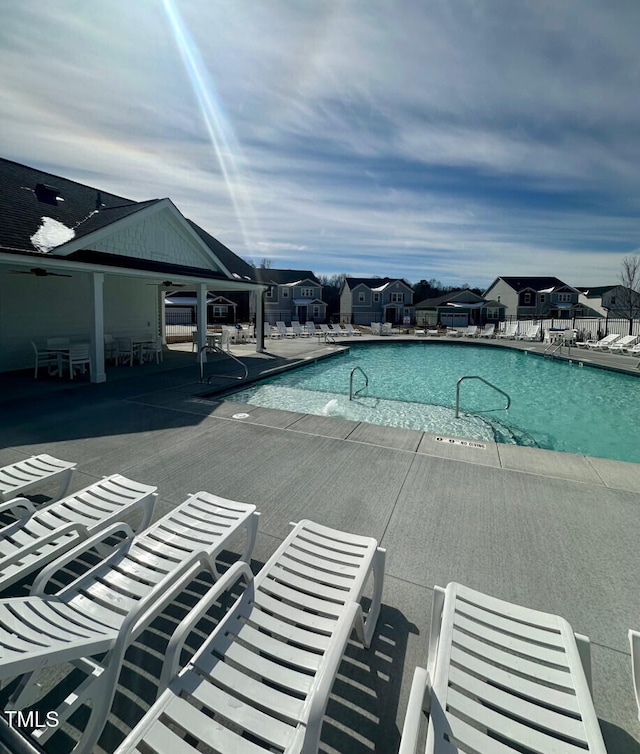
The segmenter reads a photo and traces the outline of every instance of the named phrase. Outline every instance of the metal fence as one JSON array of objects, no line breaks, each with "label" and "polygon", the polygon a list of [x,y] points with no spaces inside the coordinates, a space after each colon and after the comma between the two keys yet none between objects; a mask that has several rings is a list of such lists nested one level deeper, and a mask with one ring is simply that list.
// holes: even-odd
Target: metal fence
[{"label": "metal fence", "polygon": [[[539,322],[541,326],[540,338],[543,339],[545,331],[555,328],[571,328],[577,330],[579,340],[600,339],[609,334],[627,335],[632,334],[640,337],[640,319],[590,317],[586,318],[574,317],[572,318],[531,318],[527,320],[520,319],[519,322]],[[515,321],[516,318],[507,318],[507,321]]]}]

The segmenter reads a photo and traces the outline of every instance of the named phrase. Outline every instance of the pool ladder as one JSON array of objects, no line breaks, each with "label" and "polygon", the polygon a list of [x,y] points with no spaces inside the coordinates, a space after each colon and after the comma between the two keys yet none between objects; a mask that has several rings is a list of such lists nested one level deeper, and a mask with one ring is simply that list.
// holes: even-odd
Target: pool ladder
[{"label": "pool ladder", "polygon": [[459,412],[460,390],[461,383],[465,380],[472,379],[479,380],[507,398],[507,403],[503,410],[508,410],[511,404],[510,396],[504,391],[480,376],[470,375],[466,375],[459,379],[456,384],[456,397],[455,418],[459,418]]},{"label": "pool ladder", "polygon": [[[361,392],[367,388],[369,383],[368,376],[361,367],[357,366],[352,369],[350,374],[349,393],[349,400],[351,401],[355,397]],[[365,378],[365,385],[360,388],[354,392],[353,387],[354,374],[359,371]]]},{"label": "pool ladder", "polygon": [[234,380],[244,380],[248,375],[248,369],[246,365],[231,353],[217,346],[205,345],[200,348],[198,356],[200,371],[200,382],[204,383],[204,361],[203,356],[205,351],[220,353],[238,363],[243,368],[243,373],[241,376],[223,375],[210,375],[206,381],[208,385],[213,378],[229,379]]}]

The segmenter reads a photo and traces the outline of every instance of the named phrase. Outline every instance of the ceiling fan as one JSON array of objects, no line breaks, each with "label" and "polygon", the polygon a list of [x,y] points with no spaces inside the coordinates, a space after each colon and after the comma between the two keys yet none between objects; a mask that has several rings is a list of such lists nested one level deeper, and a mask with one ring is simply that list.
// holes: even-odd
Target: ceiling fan
[{"label": "ceiling fan", "polygon": [[43,277],[52,276],[65,277],[69,278],[72,277],[71,275],[48,271],[46,268],[35,267],[28,270],[8,270],[12,274],[23,274],[27,275],[31,274],[37,277]]},{"label": "ceiling fan", "polygon": [[149,283],[146,285],[159,285],[160,288],[180,288],[185,286],[185,284],[175,283],[169,280],[164,280],[161,284],[155,283]]}]

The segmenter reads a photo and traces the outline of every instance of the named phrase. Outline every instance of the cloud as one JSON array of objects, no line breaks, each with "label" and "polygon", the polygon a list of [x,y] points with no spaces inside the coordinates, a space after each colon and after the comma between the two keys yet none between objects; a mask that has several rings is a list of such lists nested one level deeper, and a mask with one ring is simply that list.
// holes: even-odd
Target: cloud
[{"label": "cloud", "polygon": [[[640,18],[638,3],[597,0],[497,0],[491,3],[462,0],[320,3],[265,0],[226,4],[201,0],[114,0],[60,5],[5,3],[0,8],[0,94],[9,105],[1,115],[6,156],[137,200],[168,196],[190,217],[245,258],[273,257],[279,265],[331,273],[374,274],[484,284],[501,274],[553,274],[588,285],[615,281],[621,258],[638,246],[640,107],[635,91],[640,67],[635,34]],[[184,23],[189,51],[200,61],[199,80],[185,66],[171,19],[171,8]],[[209,97],[209,120],[201,97]],[[226,138],[215,140],[217,127]]]}]

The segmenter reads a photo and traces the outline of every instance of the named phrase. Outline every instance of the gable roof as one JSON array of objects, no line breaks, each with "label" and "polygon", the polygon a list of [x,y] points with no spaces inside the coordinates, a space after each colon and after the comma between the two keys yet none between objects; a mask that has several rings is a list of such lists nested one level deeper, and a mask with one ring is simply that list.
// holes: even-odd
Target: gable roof
[{"label": "gable roof", "polygon": [[344,284],[352,290],[361,285],[363,285],[373,290],[382,290],[390,284],[399,282],[410,288],[411,286],[403,279],[385,277],[367,278],[344,277]]},{"label": "gable roof", "polygon": [[575,286],[577,290],[581,293],[587,298],[599,298],[608,292],[616,288],[621,287],[620,284],[611,284],[613,285],[601,286],[597,287],[583,286]]},{"label": "gable roof", "polygon": [[500,276],[490,285],[484,293],[491,289],[499,279],[508,284],[514,291],[519,292],[525,289],[530,289],[541,292],[546,291],[550,291],[559,288],[573,288],[556,277],[532,277]]},{"label": "gable roof", "polygon": [[[235,279],[239,282],[253,282],[250,265],[194,223],[186,219],[169,199],[155,199],[138,202],[18,163],[0,157],[0,253],[31,258],[35,264],[42,264],[39,258],[46,257],[49,263],[59,265],[68,262],[97,265],[165,274],[169,276],[178,275],[225,280]],[[199,248],[200,258],[194,253],[194,263],[162,261],[136,256],[127,256],[102,250],[97,240],[100,235],[122,226],[122,222],[138,213],[147,214],[161,211],[168,212],[186,239],[191,236],[194,251]],[[87,244],[83,246],[82,239],[95,233],[96,248],[90,248],[94,241],[87,238]],[[222,272],[212,268],[222,266]]]},{"label": "gable roof", "polygon": [[312,271],[306,270],[275,269],[267,268],[256,268],[253,270],[254,278],[257,282],[275,285],[293,285],[308,280],[315,285],[321,286],[321,284]]},{"label": "gable roof", "polygon": [[423,300],[415,305],[415,309],[426,309],[437,308],[446,305],[450,302],[455,301],[458,303],[477,303],[479,302],[486,303],[482,297],[467,288],[462,290],[453,291],[440,296]]}]

